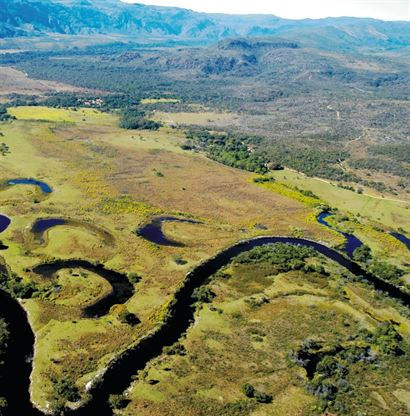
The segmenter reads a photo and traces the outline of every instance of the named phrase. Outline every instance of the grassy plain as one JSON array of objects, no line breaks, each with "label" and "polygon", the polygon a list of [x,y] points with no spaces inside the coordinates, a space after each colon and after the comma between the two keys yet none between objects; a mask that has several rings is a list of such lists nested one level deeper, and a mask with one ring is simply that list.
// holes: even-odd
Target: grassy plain
[{"label": "grassy plain", "polygon": [[[97,300],[109,290],[105,281],[90,272],[88,278],[73,276],[82,270],[65,270],[52,279],[53,291],[23,302],[36,334],[35,354],[31,390],[33,401],[43,409],[52,408],[55,401],[53,378],[67,377],[81,390],[115,356],[157,325],[161,312],[189,270],[198,263],[237,241],[259,235],[297,235],[335,245],[341,242],[339,235],[315,222],[316,208],[282,185],[279,189],[266,189],[252,182],[253,175],[215,163],[198,154],[183,151],[180,146],[184,139],[183,131],[166,127],[157,132],[120,130],[117,126],[115,116],[90,109],[68,110],[39,107],[20,107],[9,110],[18,119],[1,125],[2,139],[10,148],[11,153],[2,158],[0,181],[15,178],[34,178],[47,182],[53,189],[53,193],[40,199],[39,189],[23,185],[10,187],[1,191],[0,211],[12,217],[11,225],[0,237],[10,248],[2,253],[10,268],[26,280],[45,285],[44,279],[29,270],[35,265],[58,258],[82,258],[125,273],[135,273],[141,276],[134,295],[126,304],[113,306],[108,315],[97,319],[85,319],[81,315],[84,305]],[[47,244],[34,247],[27,243],[26,233],[35,220],[43,217],[58,217],[87,222],[104,229],[114,236],[115,244],[109,245],[86,229],[61,226],[48,232]],[[162,214],[180,215],[201,220],[204,224],[168,223],[163,229],[170,237],[183,243],[183,247],[157,246],[138,237],[134,231],[151,217]],[[263,382],[288,383],[286,391],[277,397],[277,409],[289,406],[290,398],[295,398],[292,413],[298,414],[311,405],[313,400],[285,371],[280,377],[267,375]],[[276,322],[290,329],[315,308],[301,305],[290,297],[266,306],[266,317],[277,316]],[[216,406],[239,397],[237,382],[231,381],[223,388],[220,378],[213,387],[209,380],[189,400],[216,400]],[[133,405],[141,411],[141,402],[150,406],[140,414],[151,414],[164,409],[163,398],[168,397],[169,391],[159,391],[143,383],[132,391]],[[365,196],[357,195],[346,205],[344,191],[339,189],[322,191],[320,187],[311,190],[334,206],[354,212],[365,204]],[[232,334],[239,329],[234,318],[227,320],[204,307],[200,317],[201,324]],[[405,207],[383,204],[387,226],[406,222]],[[222,306],[233,313],[237,309],[243,312],[246,320],[263,319],[258,315],[249,314],[239,298]],[[137,315],[142,323],[134,327],[121,323],[119,316],[125,309]],[[188,124],[206,122],[211,114],[195,114],[182,117],[179,122]],[[314,180],[294,179],[293,184],[307,190]],[[209,339],[210,348],[224,349],[226,340]],[[291,306],[293,318],[285,324],[285,310]],[[252,351],[259,345],[247,340],[246,352]],[[276,283],[289,289],[290,282],[281,278]],[[228,123],[230,115],[214,114],[214,118],[221,117]],[[245,351],[238,353],[237,359],[248,360]],[[197,376],[194,372],[185,380],[195,382]],[[241,351],[241,338],[233,343]],[[181,403],[176,408],[190,413]],[[191,391],[188,383],[182,383],[187,392]],[[319,312],[311,324],[318,323]],[[262,363],[265,355],[255,358]],[[182,374],[187,374],[186,362]]]},{"label": "grassy plain", "polygon": [[[53,187],[53,193],[42,199],[37,188],[24,185],[9,187],[1,192],[1,211],[11,216],[12,224],[0,237],[10,248],[2,254],[11,268],[26,281],[31,280],[41,285],[49,282],[29,271],[30,267],[57,258],[81,258],[104,263],[107,267],[128,273],[136,273],[142,276],[134,296],[124,305],[113,307],[107,316],[97,319],[81,318],[82,292],[87,301],[98,300],[107,287],[95,277],[95,290],[90,290],[89,280],[62,277],[51,280],[57,291],[24,302],[36,335],[36,349],[31,390],[33,401],[42,408],[52,407],[55,396],[52,378],[68,377],[83,391],[85,384],[114,356],[156,325],[159,310],[167,303],[189,269],[222,248],[244,238],[262,234],[290,235],[297,228],[302,235],[336,244],[337,237],[308,219],[314,210],[298,202],[260,188],[251,183],[249,174],[217,164],[201,156],[182,151],[183,133],[166,127],[157,132],[134,132],[118,129],[115,116],[89,109],[61,110],[38,107],[10,109],[18,120],[1,125],[4,141],[12,152],[3,158],[0,180],[26,177],[40,179]],[[59,217],[88,222],[104,228],[115,237],[115,245],[109,246],[85,229],[60,226],[48,233],[47,245],[34,247],[27,245],[26,232],[36,218]],[[166,224],[165,231],[186,245],[182,248],[157,246],[134,235],[135,228],[153,216],[161,213],[193,217],[202,220],[204,225],[180,224]],[[140,318],[141,324],[133,328],[120,322],[118,316],[126,308]],[[255,228],[256,224],[265,224],[266,230]],[[68,294],[73,294],[73,304],[67,301]],[[176,260],[185,259],[186,264],[180,266]]]},{"label": "grassy plain", "polygon": [[170,113],[157,111],[152,118],[155,120],[160,121],[170,125],[193,125],[206,126],[211,125],[226,126],[232,124],[238,117],[233,113],[205,111],[197,112],[182,112]]},{"label": "grassy plain", "polygon": [[52,92],[79,92],[83,89],[58,82],[37,80],[29,78],[25,73],[10,67],[0,66],[0,96],[6,96],[9,94],[28,94],[41,95]]},{"label": "grassy plain", "polygon": [[393,229],[400,227],[404,228],[410,232],[410,201],[405,200],[401,201],[382,197],[378,194],[370,190],[366,190],[370,195],[359,194],[351,191],[343,189],[320,179],[311,178],[299,173],[286,169],[282,171],[275,172],[273,176],[281,182],[304,189],[309,190],[334,207],[344,212],[362,216],[381,223]]},{"label": "grassy plain", "polygon": [[[195,322],[180,340],[184,352],[180,354],[165,353],[150,363],[139,375],[126,396],[131,400],[126,409],[118,411],[118,415],[183,415],[265,416],[334,414],[325,412],[318,397],[307,392],[309,380],[304,369],[290,361],[291,354],[309,337],[330,346],[340,343],[345,346],[362,331],[373,331],[382,322],[394,319],[407,343],[410,338],[410,320],[402,313],[398,312],[388,299],[378,296],[366,286],[357,282],[346,283],[346,273],[330,261],[313,257],[308,264],[320,264],[331,277],[322,273],[297,271],[276,274],[269,264],[246,265],[233,263],[216,276],[209,286],[216,296],[210,303],[198,305]],[[350,389],[338,393],[337,400],[344,410],[341,414],[406,415],[406,398],[410,393],[408,375],[404,369],[408,364],[408,358],[383,356],[376,347],[374,351],[380,358],[375,368],[368,364],[366,372],[360,363],[351,364],[345,377]],[[243,386],[247,383],[272,396],[272,403],[261,403],[244,395]],[[357,347],[362,341],[351,341]]]},{"label": "grassy plain", "polygon": [[166,103],[179,103],[180,101],[179,99],[167,98],[158,98],[160,99],[146,98],[148,99],[143,99],[141,100],[141,104],[146,105],[144,104],[149,104]]}]

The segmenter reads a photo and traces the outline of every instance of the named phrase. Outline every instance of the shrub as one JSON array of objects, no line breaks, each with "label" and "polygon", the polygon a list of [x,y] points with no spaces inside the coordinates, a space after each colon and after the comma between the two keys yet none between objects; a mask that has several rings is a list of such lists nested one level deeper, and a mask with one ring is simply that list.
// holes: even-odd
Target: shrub
[{"label": "shrub", "polygon": [[121,312],[119,316],[119,319],[121,323],[131,325],[129,326],[134,326],[140,323],[141,322],[139,318],[134,314],[126,310],[122,312]]},{"label": "shrub", "polygon": [[108,399],[109,405],[112,409],[122,409],[126,407],[128,403],[128,402],[123,395],[119,394],[111,394]]},{"label": "shrub", "polygon": [[362,262],[366,262],[368,261],[372,258],[371,251],[370,247],[364,244],[363,245],[355,249],[353,253],[353,259],[356,261]]},{"label": "shrub", "polygon": [[130,273],[128,276],[128,278],[130,282],[130,283],[135,284],[139,283],[141,280],[141,276],[137,275],[139,274],[134,273]]},{"label": "shrub", "polygon": [[205,286],[202,286],[197,288],[193,291],[192,298],[196,301],[205,303],[209,303],[213,300],[216,295],[215,294],[210,288]]},{"label": "shrub", "polygon": [[256,390],[250,383],[246,383],[242,386],[242,390],[246,397],[250,398],[254,398],[257,402],[262,403],[270,403],[272,400],[272,396],[266,393]]},{"label": "shrub", "polygon": [[255,393],[255,389],[251,384],[247,383],[246,383],[242,386],[242,390],[246,397],[251,398],[253,398]]},{"label": "shrub", "polygon": [[255,183],[262,183],[275,182],[275,179],[272,177],[256,177],[258,178],[254,178],[253,181]]},{"label": "shrub", "polygon": [[254,394],[254,398],[255,398],[257,402],[262,403],[271,403],[272,401],[272,396],[269,394],[255,390]]},{"label": "shrub", "polygon": [[185,347],[181,344],[178,342],[170,346],[166,346],[163,350],[165,354],[170,355],[185,355],[186,353]]},{"label": "shrub", "polygon": [[71,379],[67,378],[63,377],[65,378],[56,379],[53,381],[55,390],[59,397],[61,397],[69,401],[75,402],[79,400],[80,398],[78,390],[74,383]]}]

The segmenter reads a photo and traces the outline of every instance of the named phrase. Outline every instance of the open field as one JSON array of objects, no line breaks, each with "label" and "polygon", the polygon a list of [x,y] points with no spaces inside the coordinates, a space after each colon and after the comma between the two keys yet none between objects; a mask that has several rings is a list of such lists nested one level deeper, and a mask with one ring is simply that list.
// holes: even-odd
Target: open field
[{"label": "open field", "polygon": [[83,89],[57,82],[36,80],[30,78],[22,72],[9,67],[0,67],[0,96],[16,93],[16,94],[37,95],[37,94],[42,95],[51,92],[78,92],[83,91]]},{"label": "open field", "polygon": [[[240,240],[260,235],[298,236],[321,241],[333,247],[343,242],[340,235],[316,223],[316,202],[277,182],[272,188],[259,186],[253,182],[254,175],[216,163],[199,154],[183,151],[180,146],[185,141],[183,131],[166,127],[157,131],[135,131],[118,129],[114,115],[90,109],[67,110],[42,107],[19,107],[8,110],[18,119],[1,125],[2,139],[10,148],[10,153],[3,157],[0,181],[16,178],[34,178],[47,183],[54,191],[44,196],[35,186],[17,185],[1,190],[0,211],[13,219],[10,226],[0,237],[10,248],[1,253],[11,269],[28,282],[33,282],[41,288],[38,295],[23,302],[36,336],[31,392],[32,399],[41,409],[52,409],[56,404],[55,379],[70,379],[82,393],[86,384],[118,354],[155,327],[163,317],[164,309],[189,270],[222,249]],[[302,318],[309,314],[312,324],[296,333],[276,353],[273,374],[263,374],[260,384],[276,395],[274,404],[265,408],[274,415],[277,410],[289,407],[290,414],[302,414],[316,402],[295,379],[297,373],[284,371],[285,350],[302,340],[301,334],[319,329],[334,334],[333,317],[326,322],[326,328],[320,325],[322,312],[335,307],[325,284],[303,282],[306,276],[286,275],[275,278],[275,285],[269,289],[271,281],[247,271],[243,280],[217,284],[218,297],[214,306],[227,311],[220,315],[206,307],[199,312],[198,322],[187,337],[189,358],[199,356],[200,369],[205,369],[207,360],[199,350],[212,354],[230,345],[239,351],[234,360],[248,360],[249,353],[257,354],[241,378],[237,378],[238,366],[228,377],[229,383],[222,385],[227,369],[217,370],[222,377],[213,384],[206,373],[200,382],[196,370],[182,382],[179,377],[186,373],[188,364],[175,357],[169,363],[180,375],[150,369],[161,382],[158,389],[141,379],[131,391],[132,402],[124,414],[165,414],[176,407],[184,414],[197,414],[193,409],[208,405],[214,410],[241,399],[240,386],[243,377],[267,360],[266,351],[275,350],[281,334],[299,326]],[[371,203],[379,204],[380,222],[388,226],[406,226],[406,208],[399,204],[369,198],[285,171],[274,173],[285,184],[311,190],[334,207],[373,219]],[[126,303],[112,306],[107,314],[99,318],[83,317],[84,308],[97,302],[110,292],[110,285],[100,275],[80,269],[64,269],[48,280],[29,270],[36,265],[54,260],[80,258],[126,274],[141,276],[134,283],[135,293]],[[135,229],[157,215],[175,215],[200,220],[202,224],[166,223],[162,229],[167,236],[182,243],[182,247],[158,246],[135,235]],[[111,246],[85,227],[60,226],[48,231],[46,244],[32,245],[28,237],[29,229],[37,218],[61,218],[95,225],[111,234],[114,240]],[[270,341],[254,341],[251,334],[236,335],[244,322],[262,322],[273,333]],[[390,251],[392,242],[372,233],[370,227],[356,227],[359,235],[381,253]],[[278,299],[259,310],[248,311],[243,298],[261,290]],[[343,304],[342,309],[354,314],[363,326],[369,320],[352,305]],[[136,315],[141,322],[136,326],[130,326],[121,320],[122,314],[127,311]],[[408,254],[402,246],[397,252],[397,265],[407,261]],[[282,396],[267,385],[287,385]],[[389,316],[402,323],[401,313],[389,311]],[[253,415],[262,415],[264,410],[251,406]],[[344,335],[359,328],[355,323],[351,328],[341,330]],[[355,297],[355,302],[363,307],[363,296]],[[280,327],[272,326],[272,315]],[[235,293],[243,292],[237,299],[231,298]],[[177,389],[171,385],[176,379],[179,384]],[[311,304],[321,305],[317,311]],[[243,320],[234,317],[243,313]],[[287,322],[284,316],[294,316]],[[190,397],[186,403],[180,397]],[[306,295],[298,296],[301,289]]]},{"label": "open field", "polygon": [[215,125],[219,127],[231,125],[239,117],[232,113],[219,113],[210,111],[208,112],[183,112],[171,113],[157,111],[152,119],[163,122],[169,125],[189,125],[210,126]]},{"label": "open field", "polygon": [[355,215],[360,214],[360,216],[369,218],[371,220],[380,222],[394,229],[401,227],[410,231],[410,201],[397,201],[382,197],[373,191],[368,191],[371,195],[365,195],[346,190],[320,179],[312,178],[306,176],[288,169],[281,171],[275,172],[274,177],[280,181],[287,184],[309,190],[321,198],[332,206],[345,212],[349,212]]},{"label": "open field", "polygon": [[[80,389],[115,355],[157,323],[157,311],[167,302],[190,268],[236,241],[260,234],[290,235],[296,227],[306,237],[337,244],[338,238],[310,220],[313,210],[299,202],[264,190],[251,183],[249,174],[217,164],[200,156],[184,152],[179,148],[182,138],[178,131],[163,129],[158,132],[134,132],[117,129],[114,116],[87,109],[78,111],[23,107],[11,110],[20,120],[1,125],[4,141],[10,148],[10,153],[2,159],[1,180],[26,177],[40,179],[53,187],[53,192],[39,203],[32,204],[39,196],[39,189],[20,184],[2,191],[1,210],[12,218],[12,224],[1,236],[10,248],[2,254],[12,270],[26,279],[41,285],[47,283],[26,269],[54,258],[81,258],[103,263],[112,269],[142,275],[136,292],[126,305],[113,308],[107,316],[97,319],[81,318],[81,308],[74,306],[86,302],[74,294],[84,292],[87,302],[98,299],[105,290],[103,281],[90,291],[88,281],[61,276],[57,281],[61,288],[58,296],[48,294],[24,302],[37,336],[31,392],[33,400],[44,409],[53,401],[54,393],[52,379],[64,376],[73,380]],[[61,227],[50,230],[46,246],[30,247],[26,245],[27,228],[39,217],[58,217],[89,222],[107,230],[115,237],[115,247],[106,246],[96,237],[79,228]],[[165,231],[187,246],[181,248],[156,246],[138,237],[132,232],[151,216],[158,213],[189,216],[202,220],[203,225],[177,223],[165,225]],[[139,317],[141,324],[133,328],[118,322],[118,316],[125,307]],[[68,293],[73,294],[73,304],[66,302]],[[266,231],[255,228],[255,224],[264,224]],[[180,258],[187,262],[181,266],[175,260]]]},{"label": "open field", "polygon": [[[375,331],[381,321],[393,319],[400,325],[400,331],[407,341],[410,335],[410,321],[392,307],[387,298],[376,299],[372,291],[358,283],[343,284],[340,270],[331,262],[313,258],[308,261],[310,265],[321,264],[324,269],[322,273],[297,271],[276,274],[272,265],[263,263],[253,264],[234,263],[216,275],[210,286],[216,298],[198,306],[194,324],[180,340],[178,349],[168,350],[139,373],[127,396],[130,401],[127,407],[116,414],[130,416],[137,414],[144,416],[155,414],[166,415],[253,415],[314,415],[325,414],[322,399],[307,392],[310,381],[304,369],[292,362],[291,355],[308,338],[322,342],[330,352],[335,345],[342,345],[347,351],[364,345],[358,334]],[[399,415],[406,414],[410,387],[405,368],[408,364],[408,358],[384,355],[376,347],[379,369],[370,371],[371,364],[363,364],[359,361],[346,364],[344,377],[349,387],[346,391],[337,388],[336,406],[346,414]],[[246,397],[243,387],[248,382],[258,391],[270,395],[272,401],[267,403]],[[364,365],[370,370],[362,374]],[[321,380],[317,370],[316,380]]]},{"label": "open field", "polygon": [[142,105],[148,104],[167,103],[179,103],[180,101],[179,99],[169,98],[163,98],[155,99],[152,98],[148,99],[142,99],[141,102]]}]

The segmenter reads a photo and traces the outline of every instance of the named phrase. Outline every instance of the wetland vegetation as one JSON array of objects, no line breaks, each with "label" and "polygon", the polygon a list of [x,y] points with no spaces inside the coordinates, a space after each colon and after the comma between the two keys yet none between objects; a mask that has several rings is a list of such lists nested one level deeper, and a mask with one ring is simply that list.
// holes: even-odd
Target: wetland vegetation
[{"label": "wetland vegetation", "polygon": [[[12,187],[4,189],[6,212],[11,212],[8,205],[21,200],[20,217],[13,214],[16,225],[4,231],[4,239],[10,247],[5,257],[11,269],[3,275],[2,288],[16,298],[22,298],[37,339],[34,348],[34,363],[30,389],[31,400],[43,409],[46,402],[51,403],[55,413],[86,414],[91,411],[109,415],[113,412],[126,415],[148,409],[168,414],[162,403],[171,403],[175,410],[175,393],[166,400],[168,382],[155,369],[155,363],[170,359],[191,359],[189,336],[193,323],[206,309],[218,319],[204,333],[207,339],[219,325],[245,325],[253,319],[242,317],[246,311],[256,311],[274,302],[291,302],[286,309],[305,296],[312,297],[312,302],[342,302],[338,307],[354,316],[358,327],[377,328],[361,315],[362,289],[373,295],[388,318],[399,322],[400,342],[407,342],[406,327],[408,297],[404,280],[406,273],[403,262],[392,264],[385,250],[391,243],[387,229],[373,230],[367,218],[357,218],[351,233],[346,233],[342,212],[333,217],[322,215],[319,219],[333,222],[325,228],[317,222],[318,210],[327,211],[324,198],[300,186],[288,186],[271,176],[255,177],[202,158],[191,151],[180,149],[186,137],[176,129],[146,130],[139,136],[126,129],[117,129],[115,116],[93,110],[83,112],[77,126],[58,123],[47,134],[60,139],[51,141],[45,136],[33,161],[33,167],[46,155],[55,172],[47,180],[84,195],[79,205],[77,196],[71,200],[57,187],[49,198],[33,205],[28,195],[35,190]],[[247,414],[262,407],[278,406],[278,393],[256,380],[248,369],[223,396],[223,405],[217,404],[200,382],[200,402],[189,392],[188,409],[221,414]],[[333,372],[313,389],[310,379],[292,388],[290,397],[299,397],[297,405],[314,413],[322,409],[348,408],[344,390],[328,387],[329,397],[322,392],[332,382]],[[301,237],[324,241],[331,246],[344,247],[346,236],[354,234],[361,229],[378,260],[360,267],[343,254]],[[231,268],[244,270],[248,287],[239,312],[226,312],[218,305],[220,293],[214,285],[236,281]],[[91,132],[101,122],[118,138],[113,143],[105,131],[94,133],[94,144],[80,141],[74,148],[69,138],[73,129]],[[302,289],[290,279],[274,297],[265,291],[273,284],[267,276],[300,275]],[[26,120],[17,120],[2,129],[11,129],[24,146],[32,145],[32,133],[25,133]],[[130,181],[130,174],[123,176],[121,157],[128,161],[132,154],[137,175],[145,175],[142,182]],[[252,352],[261,343],[268,352],[272,347],[263,343],[265,330],[253,329],[251,333]],[[344,271],[334,272],[340,266],[326,266],[310,259],[317,258],[317,250],[339,263]],[[305,338],[299,337],[283,349],[284,356],[295,354]],[[137,196],[148,184],[157,188],[151,199],[138,202]],[[326,295],[316,279],[326,279],[338,288],[335,293]],[[282,238],[259,237],[223,250],[227,245],[263,234],[296,235]],[[235,345],[241,358],[241,346],[229,338],[221,339],[215,343],[228,352],[228,344]],[[68,181],[60,161],[75,169]],[[329,336],[318,336],[321,349],[328,349]],[[171,215],[176,209],[202,221]],[[60,148],[58,165],[50,157],[56,146]],[[390,237],[401,246],[400,256],[409,257],[405,245]],[[255,203],[262,209],[250,224]],[[50,127],[30,121],[35,131]],[[120,196],[117,190],[126,187],[135,190]],[[358,391],[359,387],[349,380],[349,391]],[[182,371],[177,368],[165,374],[174,377]],[[220,201],[234,202],[234,212]],[[81,406],[79,410],[68,410],[71,402]],[[94,159],[94,170],[89,172],[89,156]],[[34,176],[38,170],[21,169],[21,176],[28,171]],[[180,197],[189,194],[189,207]],[[29,398],[20,406],[31,409]],[[141,223],[135,236],[135,217]],[[177,257],[185,261],[171,263],[168,259]],[[32,245],[29,234],[41,244]],[[395,411],[399,399],[388,407]],[[154,175],[160,165],[163,176]],[[229,371],[220,359],[221,371]],[[195,360],[206,359],[203,351]],[[131,382],[131,390],[124,396],[124,391]],[[72,111],[68,117],[76,117],[79,111]],[[204,183],[204,175],[214,179]],[[79,220],[64,220],[75,215]],[[62,342],[72,347],[61,349]],[[158,149],[157,136],[163,141]],[[258,267],[265,271],[259,278]],[[278,242],[304,245],[289,246]],[[104,179],[108,165],[111,172]],[[208,198],[217,204],[211,207]],[[136,382],[132,377],[141,373]]]},{"label": "wetland vegetation", "polygon": [[[404,48],[385,49],[376,42],[371,50],[327,49],[306,33],[303,39],[252,38],[222,39],[211,45],[144,45],[133,42],[83,46],[83,37],[71,48],[13,51],[0,53],[0,411],[4,416],[119,416],[184,415],[191,416],[404,415],[410,412],[409,344],[410,340],[410,219],[408,137],[408,59]],[[376,23],[368,22],[366,39],[376,36],[371,29]],[[82,1],[77,11],[91,6]],[[60,44],[73,41],[62,35]],[[19,37],[13,45],[27,44]]]}]

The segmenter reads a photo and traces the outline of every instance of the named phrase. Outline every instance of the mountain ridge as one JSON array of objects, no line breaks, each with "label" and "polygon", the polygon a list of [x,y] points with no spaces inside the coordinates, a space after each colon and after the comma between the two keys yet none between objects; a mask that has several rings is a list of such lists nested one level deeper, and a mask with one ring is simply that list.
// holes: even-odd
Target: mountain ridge
[{"label": "mountain ridge", "polygon": [[410,45],[410,22],[401,21],[393,22],[374,19],[346,17],[334,18],[291,20],[272,15],[259,14],[251,15],[233,15],[218,13],[209,14],[175,7],[150,6],[137,3],[130,4],[115,0],[0,0],[0,38],[49,37],[53,35],[84,36],[111,35],[119,36],[131,41],[182,41],[209,44],[230,37],[242,37],[279,36],[302,44],[322,49],[348,51],[359,49],[390,50],[401,49]]}]

